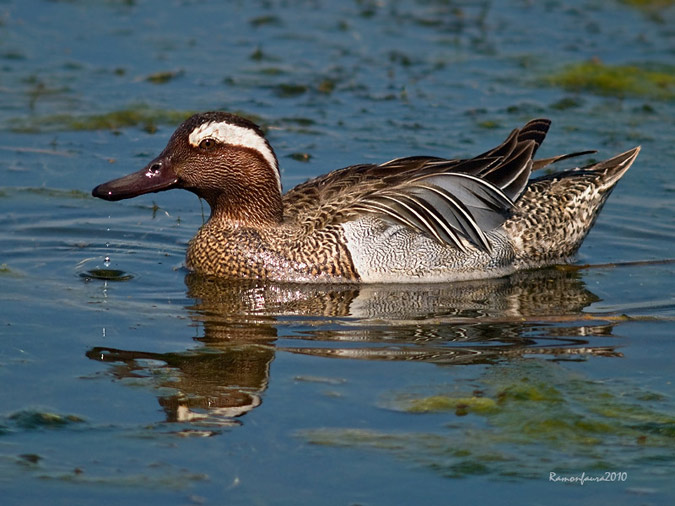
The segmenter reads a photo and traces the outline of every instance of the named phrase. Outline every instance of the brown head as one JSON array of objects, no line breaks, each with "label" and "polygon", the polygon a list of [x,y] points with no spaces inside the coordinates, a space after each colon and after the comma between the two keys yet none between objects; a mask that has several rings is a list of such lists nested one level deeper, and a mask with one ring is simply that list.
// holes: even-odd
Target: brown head
[{"label": "brown head", "polygon": [[130,198],[143,194],[177,188],[189,190],[207,201],[211,208],[211,219],[246,224],[254,226],[282,222],[281,186],[278,162],[274,152],[257,125],[241,117],[223,112],[208,112],[194,115],[181,124],[171,137],[165,149],[142,170],[97,186],[91,193],[96,197],[112,201]]}]

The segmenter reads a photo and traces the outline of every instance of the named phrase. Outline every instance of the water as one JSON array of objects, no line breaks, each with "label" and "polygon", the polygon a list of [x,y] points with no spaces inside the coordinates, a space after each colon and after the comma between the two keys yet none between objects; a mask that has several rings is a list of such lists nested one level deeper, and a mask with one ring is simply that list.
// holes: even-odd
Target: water
[{"label": "water", "polygon": [[[431,2],[211,2],[6,0],[0,3],[0,245],[0,485],[4,504],[165,504],[426,504],[518,502],[527,504],[611,501],[616,504],[668,504],[672,502],[674,398],[672,371],[675,266],[671,263],[675,233],[671,161],[674,157],[673,6],[637,9],[628,2]],[[191,111],[222,109],[248,114],[264,125],[282,163],[284,188],[347,164],[415,154],[462,156],[481,152],[500,142],[510,129],[537,115],[554,120],[541,156],[595,148],[603,158],[642,144],[640,157],[615,190],[577,257],[577,269],[547,269],[490,281],[437,286],[304,286],[213,282],[188,274],[182,265],[186,244],[203,221],[201,202],[188,193],[171,192],[115,203],[94,200],[88,195],[94,185],[140,168],[162,149],[180,119]],[[567,66],[593,60],[603,69],[639,67],[637,84],[612,79],[610,89],[587,83],[574,90],[555,83]],[[567,484],[551,479],[557,477],[606,477],[615,481]],[[657,73],[671,77],[653,88]]]}]

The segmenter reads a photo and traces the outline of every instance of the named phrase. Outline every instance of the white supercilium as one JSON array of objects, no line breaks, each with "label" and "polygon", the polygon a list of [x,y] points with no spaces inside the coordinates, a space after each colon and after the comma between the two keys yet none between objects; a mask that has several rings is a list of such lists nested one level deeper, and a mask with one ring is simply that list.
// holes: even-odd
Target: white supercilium
[{"label": "white supercilium", "polygon": [[224,122],[209,122],[201,125],[193,130],[190,134],[188,139],[190,144],[195,147],[199,146],[204,139],[211,138],[221,143],[249,148],[258,151],[273,169],[278,185],[280,193],[281,191],[281,183],[278,166],[274,155],[266,140],[253,130],[248,128]]}]

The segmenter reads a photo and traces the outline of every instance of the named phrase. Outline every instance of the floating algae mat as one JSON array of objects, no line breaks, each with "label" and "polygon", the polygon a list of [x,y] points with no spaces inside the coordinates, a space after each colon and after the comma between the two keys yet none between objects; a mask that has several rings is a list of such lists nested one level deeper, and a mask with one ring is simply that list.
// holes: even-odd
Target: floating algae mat
[{"label": "floating algae mat", "polygon": [[622,2],[626,4],[637,8],[646,9],[653,9],[666,8],[675,5],[675,0],[622,0]]},{"label": "floating algae mat", "polygon": [[15,426],[24,429],[59,428],[74,424],[84,423],[85,420],[78,416],[70,414],[66,415],[45,411],[35,410],[23,410],[12,414],[7,417],[8,425],[13,428]]},{"label": "floating algae mat", "polygon": [[610,65],[597,61],[589,61],[569,65],[546,78],[546,82],[551,85],[559,86],[572,91],[585,91],[601,95],[621,97],[628,96],[637,96],[667,100],[675,97],[675,66],[665,65],[651,66],[639,65]]},{"label": "floating algae mat", "polygon": [[192,111],[181,111],[156,109],[143,106],[138,106],[106,113],[85,115],[58,114],[45,116],[15,119],[10,130],[21,133],[33,133],[45,131],[79,131],[112,130],[138,126],[149,132],[154,132],[159,124],[175,125],[180,123],[192,114]]},{"label": "floating algae mat", "polygon": [[675,460],[675,416],[672,405],[666,397],[620,382],[613,383],[591,380],[572,373],[556,363],[537,359],[524,359],[520,362],[489,368],[485,376],[472,382],[470,391],[435,392],[431,395],[415,392],[397,392],[381,404],[385,408],[416,416],[433,416],[441,419],[437,430],[424,432],[389,432],[377,429],[327,428],[303,431],[299,434],[313,444],[341,447],[366,448],[390,453],[400,459],[424,466],[448,477],[488,474],[517,478],[533,478],[549,472],[569,472],[581,469],[596,470],[620,469],[626,471],[637,468],[648,461],[667,469]]}]

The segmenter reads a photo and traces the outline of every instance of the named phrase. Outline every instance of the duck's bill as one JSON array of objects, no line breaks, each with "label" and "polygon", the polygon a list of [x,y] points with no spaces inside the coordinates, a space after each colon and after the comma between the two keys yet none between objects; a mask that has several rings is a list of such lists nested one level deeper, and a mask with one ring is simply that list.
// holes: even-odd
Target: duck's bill
[{"label": "duck's bill", "polygon": [[102,184],[95,187],[92,191],[93,196],[107,200],[114,201],[131,198],[148,193],[164,191],[178,186],[178,178],[170,167],[165,164],[161,165],[151,163],[145,168],[139,171]]}]

